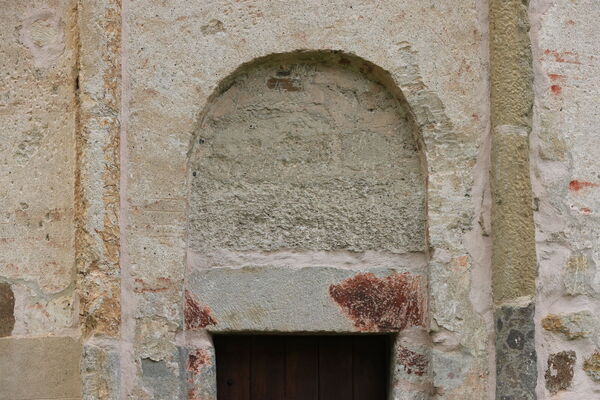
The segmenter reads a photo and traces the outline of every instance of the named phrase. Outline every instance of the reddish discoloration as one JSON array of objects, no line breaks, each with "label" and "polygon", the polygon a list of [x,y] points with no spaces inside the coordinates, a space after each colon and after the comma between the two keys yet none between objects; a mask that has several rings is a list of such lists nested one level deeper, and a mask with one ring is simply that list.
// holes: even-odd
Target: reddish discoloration
[{"label": "reddish discoloration", "polygon": [[553,81],[563,81],[566,77],[564,75],[558,74],[548,74],[548,77]]},{"label": "reddish discoloration", "polygon": [[211,362],[211,357],[208,351],[204,349],[197,349],[189,354],[187,364],[187,371],[195,375],[200,374],[201,370],[204,365],[209,365]]},{"label": "reddish discoloration", "polygon": [[584,207],[582,208],[580,208],[580,210],[583,214],[588,215],[589,215],[593,212],[592,211],[590,208]]},{"label": "reddish discoloration", "polygon": [[464,270],[468,268],[470,264],[469,263],[469,259],[468,255],[464,255],[452,259],[452,267],[459,270]]},{"label": "reddish discoloration", "polygon": [[399,347],[397,354],[397,358],[398,362],[402,365],[404,369],[407,374],[414,374],[420,376],[424,375],[426,373],[428,364],[426,356],[422,354],[417,353],[404,347]]},{"label": "reddish discoloration", "polygon": [[196,386],[198,382],[196,380],[201,374],[203,367],[211,364],[211,356],[210,352],[204,349],[197,349],[189,353],[186,366],[186,369],[188,373],[188,377],[187,381],[189,390],[187,394],[188,400],[202,400],[202,397],[198,394]]},{"label": "reddish discoloration", "polygon": [[599,184],[591,182],[586,181],[572,180],[569,184],[569,190],[574,191],[579,191],[585,188],[599,187]]},{"label": "reddish discoloration", "polygon": [[288,91],[300,91],[301,87],[294,85],[294,81],[289,78],[270,78],[267,82],[267,87],[271,89],[278,89]]},{"label": "reddish discoloration", "polygon": [[[134,292],[137,293],[144,293],[148,292],[153,293],[161,292],[169,290],[170,288],[169,286],[153,287],[146,287],[146,282],[141,279],[138,278],[134,279],[135,283]],[[159,280],[164,280],[171,281],[167,279],[169,278],[159,278]]]},{"label": "reddish discoloration", "polygon": [[373,71],[373,66],[367,63],[363,63],[361,67],[360,66],[360,71],[364,74],[371,74]]},{"label": "reddish discoloration", "polygon": [[551,85],[550,90],[551,88],[551,92],[555,95],[560,95],[562,91],[562,90],[561,86],[554,84],[556,85]]},{"label": "reddish discoloration", "polygon": [[560,52],[553,50],[548,49],[544,51],[545,55],[549,56],[553,56],[556,62],[563,63],[578,64],[582,64],[579,60],[579,55],[573,52],[568,51]]},{"label": "reddish discoloration", "polygon": [[423,325],[424,310],[425,306],[422,293],[420,279],[407,273],[400,274],[396,273],[381,279],[370,273],[363,273],[347,279],[341,283],[329,286],[329,294],[349,317],[354,321],[355,327],[362,331],[401,331],[407,327]]},{"label": "reddish discoloration", "polygon": [[184,315],[186,328],[191,330],[204,328],[209,325],[216,325],[218,322],[212,315],[209,307],[204,307],[200,306],[190,293],[186,289],[185,294],[185,300]]}]

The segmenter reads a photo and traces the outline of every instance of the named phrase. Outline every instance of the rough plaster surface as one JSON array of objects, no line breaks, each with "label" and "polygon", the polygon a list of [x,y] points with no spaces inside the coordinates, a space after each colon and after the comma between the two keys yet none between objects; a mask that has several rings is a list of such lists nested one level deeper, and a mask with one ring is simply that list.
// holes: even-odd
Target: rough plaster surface
[{"label": "rough plaster surface", "polygon": [[0,143],[0,202],[2,206],[0,218],[0,280],[9,284],[14,295],[15,322],[13,331],[14,335],[60,333],[77,325],[74,292],[73,216],[74,154],[73,147],[76,124],[76,100],[74,91],[76,75],[76,10],[74,1],[5,2],[1,5],[0,30],[0,124],[3,128]]},{"label": "rough plaster surface", "polygon": [[189,246],[196,251],[217,248],[237,250],[263,250],[286,249],[332,250],[343,249],[357,252],[376,249],[397,253],[425,250],[425,188],[414,123],[407,110],[384,86],[368,79],[368,72],[373,66],[345,55],[307,53],[293,57],[274,57],[240,71],[211,105],[198,130],[191,159],[191,181]]},{"label": "rough plaster surface", "polygon": [[[534,126],[531,153],[534,190],[538,210],[535,214],[537,251],[540,268],[537,290],[538,349],[539,357],[538,399],[559,398],[563,400],[600,397],[600,388],[593,375],[594,354],[598,350],[600,335],[595,327],[600,311],[600,290],[598,268],[600,260],[600,214],[600,138],[596,128],[600,122],[600,109],[598,103],[600,63],[597,56],[600,45],[589,37],[597,35],[597,21],[600,16],[600,9],[597,2],[584,0],[574,2],[537,0],[531,2],[532,41],[534,45],[535,91]],[[543,375],[553,355],[563,352],[574,352],[576,359],[570,384],[562,386],[554,398]],[[560,327],[547,324],[552,320],[560,322]]]},{"label": "rough plaster surface", "polygon": [[75,292],[74,231],[73,217],[75,152],[74,143],[77,126],[76,78],[77,74],[77,22],[76,1],[4,1],[0,2],[0,240],[0,336],[7,336],[0,340],[0,399],[73,399],[81,397],[80,366],[81,346],[78,340],[64,335],[73,335],[77,325],[77,297]]}]

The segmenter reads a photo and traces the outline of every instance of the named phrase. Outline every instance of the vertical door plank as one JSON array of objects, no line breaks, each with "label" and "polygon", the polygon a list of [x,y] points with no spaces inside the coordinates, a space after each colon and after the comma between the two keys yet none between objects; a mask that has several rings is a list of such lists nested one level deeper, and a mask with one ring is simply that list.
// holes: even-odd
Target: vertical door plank
[{"label": "vertical door plank", "polygon": [[319,378],[318,371],[318,343],[316,337],[306,336],[295,337],[291,336],[286,338],[286,376],[285,380],[286,388],[285,392],[286,396],[285,400],[318,400],[318,382]]},{"label": "vertical door plank", "polygon": [[214,341],[216,353],[217,391],[219,400],[250,400],[250,346],[251,342],[250,337],[244,336],[215,336]]},{"label": "vertical door plank", "polygon": [[255,336],[252,338],[251,361],[251,400],[285,400],[285,345],[284,338],[279,336]]},{"label": "vertical door plank", "polygon": [[388,375],[387,360],[387,337],[379,336],[365,336],[361,337],[355,337],[353,341],[353,373],[354,393],[353,400],[386,400],[387,394]]},{"label": "vertical door plank", "polygon": [[352,342],[353,338],[348,336],[324,336],[319,339],[319,400],[352,400],[353,396],[352,371],[353,358],[352,351]]}]

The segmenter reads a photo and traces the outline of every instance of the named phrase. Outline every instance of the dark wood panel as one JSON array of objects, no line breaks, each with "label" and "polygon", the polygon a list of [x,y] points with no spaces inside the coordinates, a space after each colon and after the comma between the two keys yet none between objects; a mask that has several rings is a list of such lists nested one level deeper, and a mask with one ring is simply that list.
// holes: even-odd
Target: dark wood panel
[{"label": "dark wood panel", "polygon": [[251,365],[251,400],[285,400],[285,343],[283,337],[273,336],[256,336],[252,338]]},{"label": "dark wood panel", "polygon": [[250,400],[250,386],[251,338],[246,336],[216,336],[214,340],[216,355],[217,391],[219,400]]},{"label": "dark wood panel", "polygon": [[386,400],[388,379],[387,356],[387,345],[385,337],[377,336],[367,336],[363,337],[355,337],[353,341],[353,400]]},{"label": "dark wood panel", "polygon": [[295,337],[291,336],[286,338],[286,375],[285,382],[286,386],[285,395],[285,400],[318,400],[319,396],[318,392],[319,374],[318,347],[318,343],[317,338],[309,336]]},{"label": "dark wood panel", "polygon": [[245,336],[216,336],[214,340],[216,349],[217,379],[218,400],[385,400],[388,392],[389,356],[389,341],[387,337],[376,336]]},{"label": "dark wood panel", "polygon": [[352,376],[353,369],[352,366],[353,361],[352,348],[353,337],[347,336],[328,336],[319,338],[319,400],[352,400],[353,393]]}]

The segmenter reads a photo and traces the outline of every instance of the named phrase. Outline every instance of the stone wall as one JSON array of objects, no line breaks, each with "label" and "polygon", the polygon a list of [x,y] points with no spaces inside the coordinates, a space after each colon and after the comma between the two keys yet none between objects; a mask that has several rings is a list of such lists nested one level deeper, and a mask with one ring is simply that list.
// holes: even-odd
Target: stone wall
[{"label": "stone wall", "polygon": [[558,398],[564,399],[593,398],[600,396],[599,356],[600,336],[598,325],[600,287],[599,282],[600,244],[600,136],[597,131],[600,115],[598,100],[600,62],[598,58],[599,44],[589,38],[597,34],[597,20],[600,16],[598,4],[592,1],[565,2],[536,0],[531,3],[532,38],[535,73],[535,93],[534,126],[531,151],[532,167],[532,178],[534,185],[537,252],[539,264],[539,278],[537,283],[536,328],[538,332],[539,375],[537,391],[539,398]]},{"label": "stone wall", "polygon": [[[600,368],[599,276],[598,165],[597,46],[594,35],[600,7],[592,0],[475,1],[332,1],[48,0],[28,2],[0,1],[0,113],[2,136],[0,147],[0,351],[0,398],[215,399],[215,362],[211,336],[225,332],[385,332],[395,337],[392,391],[394,399],[573,399],[598,397]],[[419,375],[410,365],[419,359]],[[372,306],[361,306],[365,295]]]},{"label": "stone wall", "polygon": [[21,2],[4,0],[0,4],[0,166],[0,385],[0,398],[80,398],[79,362],[81,351],[78,329],[74,232],[75,139],[78,125],[77,75],[78,46],[77,3],[71,0]]}]

